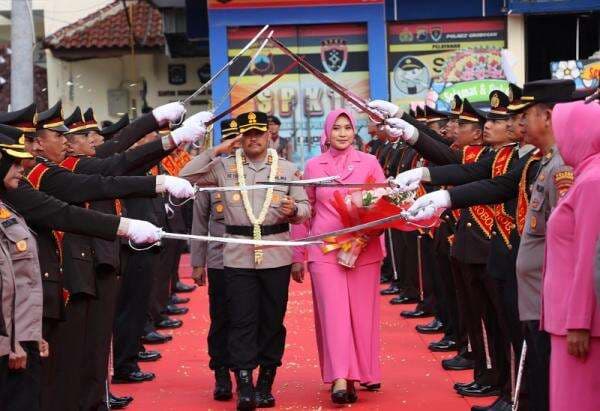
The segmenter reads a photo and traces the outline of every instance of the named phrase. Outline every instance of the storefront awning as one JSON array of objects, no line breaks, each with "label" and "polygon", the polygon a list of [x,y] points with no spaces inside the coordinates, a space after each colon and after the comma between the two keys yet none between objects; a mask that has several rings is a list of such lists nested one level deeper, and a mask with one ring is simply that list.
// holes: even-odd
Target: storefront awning
[{"label": "storefront awning", "polygon": [[518,14],[556,13],[573,13],[600,10],[600,2],[597,0],[509,0],[509,8],[510,12]]}]

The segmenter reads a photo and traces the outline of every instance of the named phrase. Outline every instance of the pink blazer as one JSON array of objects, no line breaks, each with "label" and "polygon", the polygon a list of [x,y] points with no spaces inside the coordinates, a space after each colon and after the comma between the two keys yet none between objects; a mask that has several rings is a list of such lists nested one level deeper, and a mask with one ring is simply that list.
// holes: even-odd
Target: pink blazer
[{"label": "pink blazer", "polygon": [[595,249],[600,233],[600,212],[597,206],[598,198],[600,198],[600,155],[596,155],[583,163],[578,169],[583,169],[580,174],[576,173],[575,183],[553,211],[548,223],[542,301],[542,311],[543,329],[555,335],[565,335],[569,329],[589,329],[592,336],[600,337],[600,308],[594,290],[594,271]]},{"label": "pink blazer", "polygon": [[[330,202],[336,189],[345,195],[349,189],[337,188],[324,188],[320,187],[306,189],[313,211],[313,215],[308,224],[307,230],[310,235],[316,235],[343,228],[339,215]],[[365,183],[370,175],[377,182],[385,182],[386,178],[380,165],[375,156],[355,150],[350,155],[348,167],[341,175],[340,182],[349,183]],[[308,179],[337,175],[332,156],[327,152],[308,161],[306,165],[303,178]],[[356,266],[366,265],[382,260],[384,256],[380,239],[372,239],[363,251],[357,261]],[[309,246],[306,251],[306,257],[309,262],[324,262],[336,264],[336,251],[324,254],[318,246]],[[303,255],[302,251],[297,249],[294,254],[294,262],[300,262]],[[305,229],[301,228],[296,232],[304,234]]]}]

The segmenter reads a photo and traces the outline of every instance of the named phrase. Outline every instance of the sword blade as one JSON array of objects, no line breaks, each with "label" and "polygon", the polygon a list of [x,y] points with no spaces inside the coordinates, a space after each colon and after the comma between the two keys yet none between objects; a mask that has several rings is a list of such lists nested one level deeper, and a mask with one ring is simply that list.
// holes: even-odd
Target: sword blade
[{"label": "sword blade", "polygon": [[283,70],[270,80],[264,84],[252,93],[228,109],[217,115],[212,119],[204,125],[208,126],[220,120],[227,115],[248,102],[257,95],[264,90],[281,78],[282,76],[286,74],[297,66],[298,66],[298,62],[294,61]]},{"label": "sword blade", "polygon": [[181,102],[186,105],[194,98],[205,90],[223,73],[238,59],[256,42],[269,27],[268,23],[250,40],[242,50],[230,60],[213,76],[197,90],[191,95]]},{"label": "sword blade", "polygon": [[297,240],[300,241],[313,241],[324,240],[328,238],[352,233],[364,230],[371,229],[382,226],[395,221],[403,219],[406,220],[406,217],[402,214],[398,214],[394,215],[362,224],[318,235],[310,236]]},{"label": "sword blade", "polygon": [[277,240],[256,240],[248,238],[219,237],[195,235],[161,232],[161,239],[163,238],[181,240],[188,240],[210,242],[219,242],[228,244],[251,245],[263,247],[297,247],[322,244],[322,241],[316,240],[300,240],[296,241],[290,240],[291,241]]},{"label": "sword blade", "polygon": [[379,122],[383,122],[384,118],[378,113],[369,108],[366,100],[342,86],[329,77],[324,74],[302,58],[302,57],[296,54],[275,38],[271,38],[271,41],[286,54],[299,63],[303,68],[316,77],[329,88],[335,91],[355,106],[367,114],[373,119]]},{"label": "sword blade", "polygon": [[239,75],[236,80],[231,86],[227,92],[222,98],[220,102],[215,107],[213,111],[218,111],[240,81],[245,75],[261,53],[268,43],[274,32],[275,31],[271,30],[260,46]]},{"label": "sword blade", "polygon": [[291,186],[314,187],[343,188],[383,188],[390,187],[390,183],[347,183],[325,182],[313,182],[291,181],[288,182],[282,181],[267,182],[257,182],[257,185],[274,186]]}]

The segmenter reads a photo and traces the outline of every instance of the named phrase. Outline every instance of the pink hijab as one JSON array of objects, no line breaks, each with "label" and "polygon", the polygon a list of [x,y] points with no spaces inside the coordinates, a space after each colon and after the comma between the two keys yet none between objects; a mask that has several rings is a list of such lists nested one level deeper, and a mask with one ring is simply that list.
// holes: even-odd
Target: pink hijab
[{"label": "pink hijab", "polygon": [[322,153],[323,152],[327,151],[326,143],[329,139],[332,130],[335,123],[339,116],[346,115],[349,119],[352,125],[354,131],[356,134],[356,121],[350,111],[346,109],[341,108],[332,111],[328,114],[325,120],[324,128],[322,133],[320,143]]},{"label": "pink hijab", "polygon": [[580,174],[589,163],[595,161],[600,161],[600,103],[594,101],[588,104],[582,101],[577,102],[558,104],[553,108],[552,124],[557,146],[562,157],[567,165],[573,167],[576,175]]}]

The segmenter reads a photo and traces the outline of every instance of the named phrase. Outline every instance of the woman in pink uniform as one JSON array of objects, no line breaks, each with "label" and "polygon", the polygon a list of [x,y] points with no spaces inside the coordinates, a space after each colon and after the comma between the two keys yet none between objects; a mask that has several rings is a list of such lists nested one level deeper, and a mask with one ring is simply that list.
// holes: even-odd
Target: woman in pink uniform
[{"label": "woman in pink uniform", "polygon": [[[600,231],[600,212],[597,205],[600,194],[600,103],[593,103],[577,102],[557,105],[553,110],[552,123],[558,148],[566,164],[574,168],[574,183],[552,213],[548,223],[542,305],[543,327],[551,336],[550,385],[550,411],[569,410],[587,411],[600,410],[600,307],[594,291],[594,272],[595,250]],[[554,181],[560,184],[560,180],[570,176],[557,174]]]},{"label": "woman in pink uniform", "polygon": [[[332,400],[336,403],[353,403],[357,398],[353,382],[359,382],[368,387],[378,387],[380,382],[379,345],[379,284],[380,268],[383,255],[380,238],[371,238],[358,258],[354,269],[347,268],[337,263],[336,252],[324,254],[318,246],[307,247],[308,268],[311,275],[316,326],[316,334],[323,382],[332,384]],[[385,176],[376,158],[353,148],[357,125],[349,111],[338,108],[327,115],[323,134],[322,147],[330,147],[324,153],[308,161],[305,168],[304,179],[339,175],[339,181],[345,183],[385,182]],[[310,234],[315,235],[344,228],[339,215],[330,202],[336,189],[345,195],[348,190],[341,188],[326,188],[320,187],[307,190],[314,214],[309,227]],[[294,279],[301,281],[301,265],[295,264]]]}]

